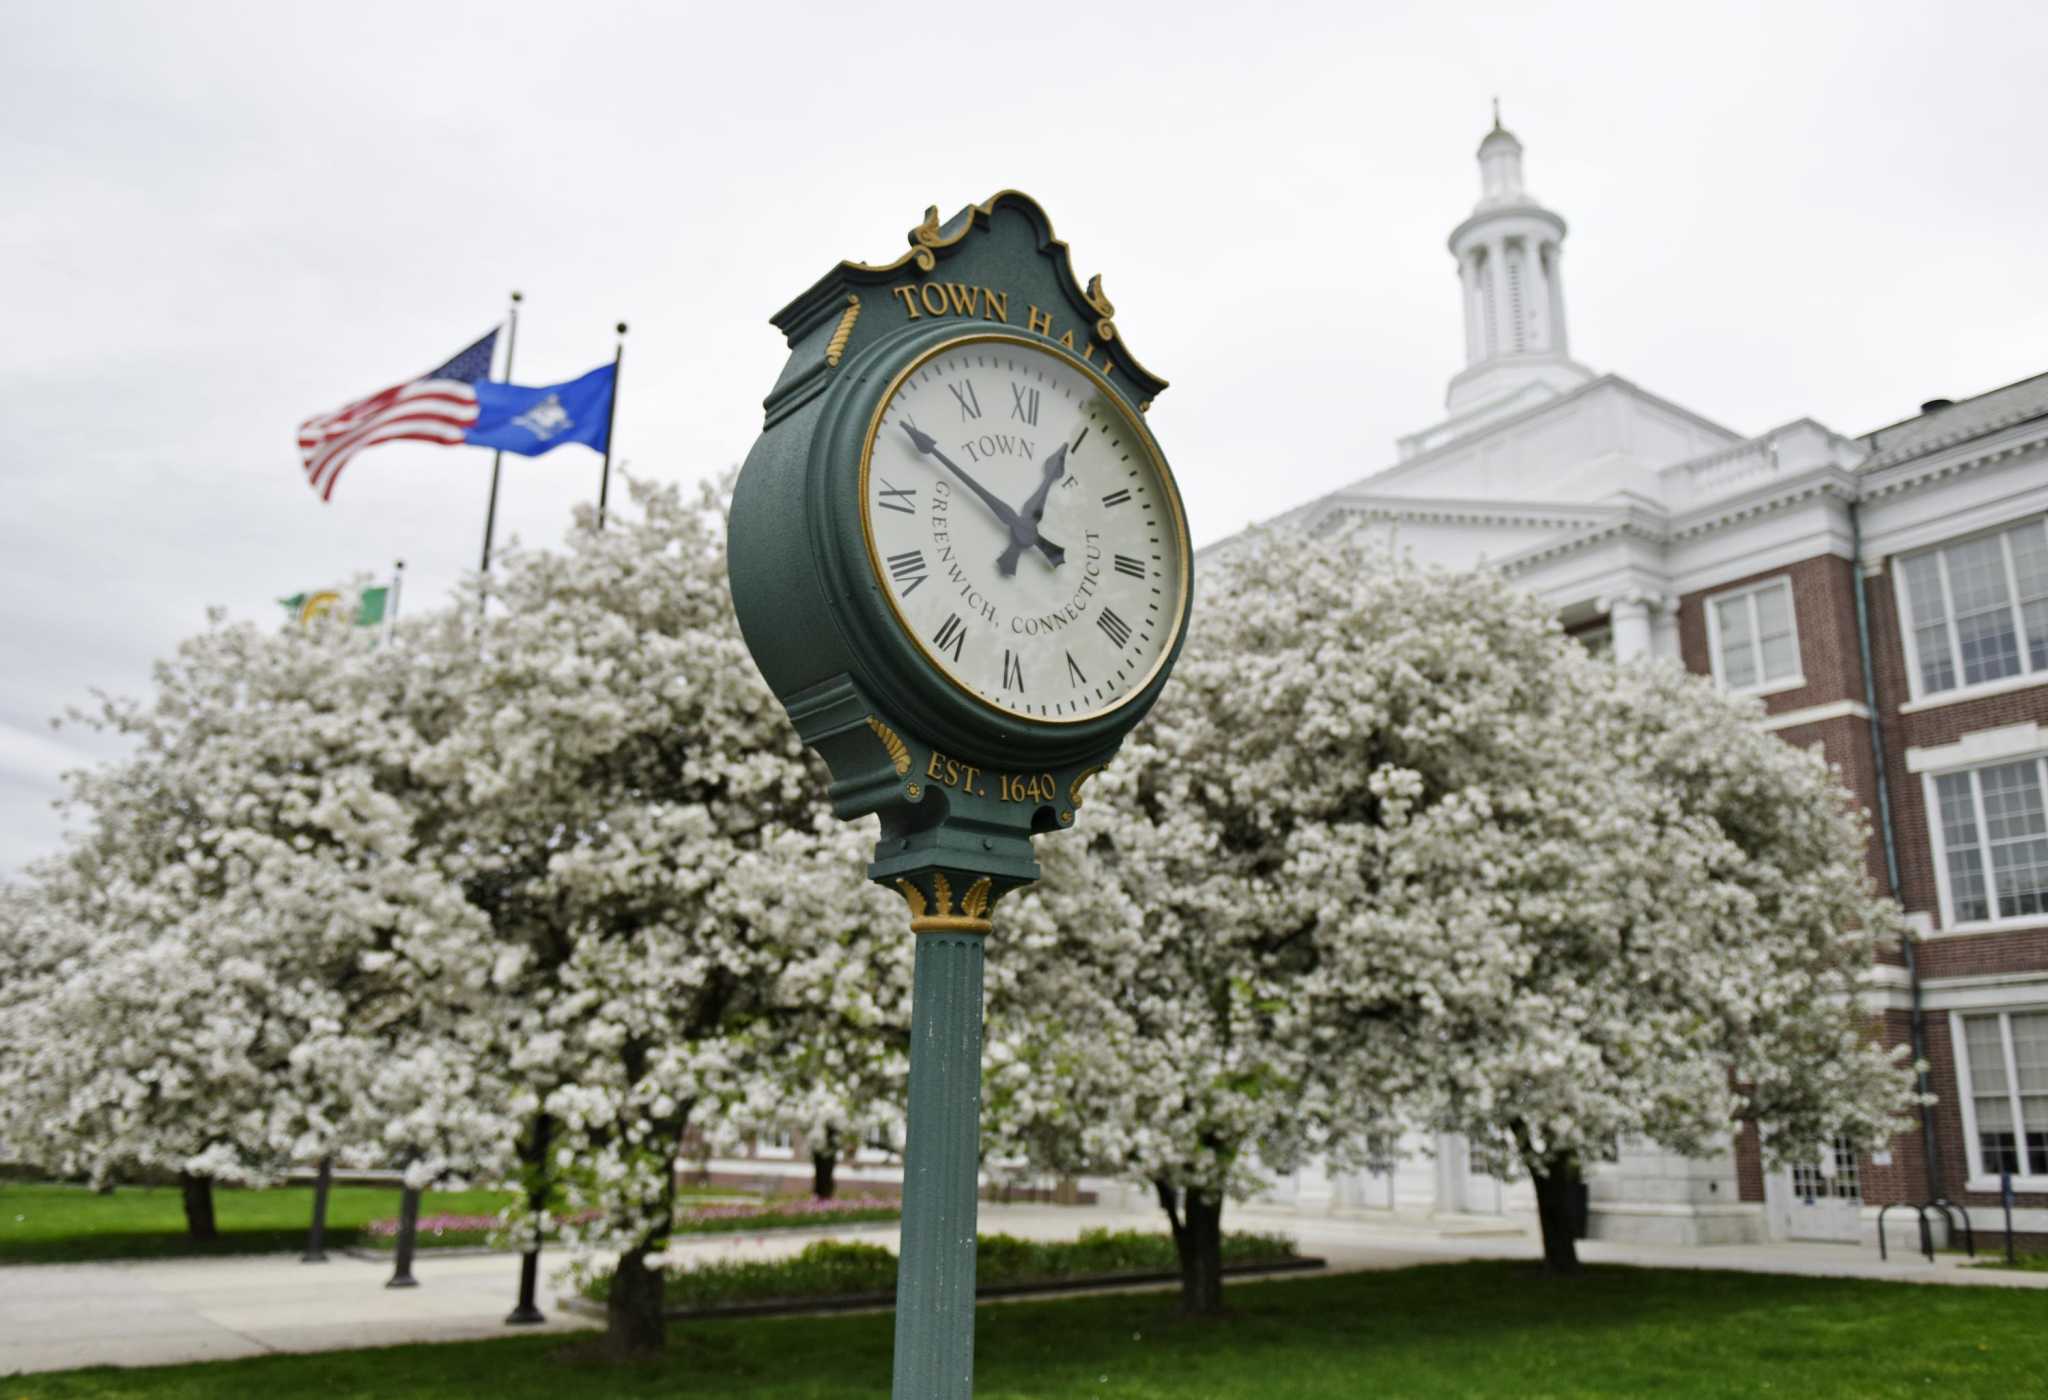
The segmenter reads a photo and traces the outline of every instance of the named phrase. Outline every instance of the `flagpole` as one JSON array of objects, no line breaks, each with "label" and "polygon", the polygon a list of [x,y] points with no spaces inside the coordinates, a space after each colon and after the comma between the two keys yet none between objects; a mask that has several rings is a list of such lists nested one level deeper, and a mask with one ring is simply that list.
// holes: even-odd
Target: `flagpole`
[{"label": "flagpole", "polygon": [[[493,465],[480,569],[486,575],[490,567],[503,450],[494,450]],[[513,370],[513,357],[516,350],[517,318],[523,294],[515,289],[510,295],[510,304],[507,344],[503,382],[510,382]]]},{"label": "flagpole", "polygon": [[401,559],[395,561],[393,578],[386,615],[386,634],[387,638],[395,633],[399,612],[405,566],[405,562]]},{"label": "flagpole", "polygon": [[616,327],[619,338],[615,352],[613,386],[608,406],[605,447],[596,521],[597,528],[602,531],[606,519],[609,479],[611,463],[612,429],[615,419],[623,351],[623,338],[628,329],[627,323],[619,322]]}]

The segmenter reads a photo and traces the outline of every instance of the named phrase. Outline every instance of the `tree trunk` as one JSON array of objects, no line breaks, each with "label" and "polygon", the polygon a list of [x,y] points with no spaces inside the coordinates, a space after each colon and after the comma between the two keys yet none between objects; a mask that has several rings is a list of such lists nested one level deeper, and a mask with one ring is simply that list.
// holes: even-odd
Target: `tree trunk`
[{"label": "tree trunk", "polygon": [[840,1145],[840,1136],[836,1128],[827,1128],[821,1150],[812,1150],[813,1176],[813,1194],[815,1198],[828,1200],[833,1198],[835,1190],[835,1173]]},{"label": "tree trunk", "polygon": [[1210,1200],[1198,1191],[1180,1192],[1162,1179],[1154,1182],[1160,1204],[1167,1213],[1179,1260],[1182,1280],[1181,1312],[1193,1316],[1218,1316],[1223,1314],[1221,1239],[1222,1200]]},{"label": "tree trunk", "polygon": [[649,1249],[642,1245],[622,1255],[614,1275],[607,1308],[606,1352],[614,1361],[630,1361],[660,1354],[665,1344],[663,1271],[647,1267]]},{"label": "tree trunk", "polygon": [[210,1241],[218,1238],[211,1178],[181,1172],[179,1177],[189,1237],[195,1240]]},{"label": "tree trunk", "polygon": [[621,1255],[615,1272],[607,1308],[606,1354],[613,1360],[622,1362],[659,1356],[665,1345],[665,1294],[663,1270],[648,1267],[648,1256],[667,1245],[673,1226],[676,1183],[673,1154],[688,1116],[688,1106],[673,1132],[673,1146],[665,1170],[656,1229],[640,1237],[633,1247]]},{"label": "tree trunk", "polygon": [[1536,1195],[1542,1238],[1545,1274],[1552,1277],[1578,1275],[1582,1270],[1576,1251],[1577,1216],[1576,1199],[1580,1176],[1576,1160],[1568,1155],[1542,1160],[1527,1160]]}]

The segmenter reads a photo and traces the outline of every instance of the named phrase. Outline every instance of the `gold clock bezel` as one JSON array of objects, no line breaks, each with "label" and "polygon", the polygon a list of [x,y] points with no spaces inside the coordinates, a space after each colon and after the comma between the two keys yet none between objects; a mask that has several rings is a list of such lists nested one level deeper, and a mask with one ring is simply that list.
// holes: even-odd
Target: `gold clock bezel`
[{"label": "gold clock bezel", "polygon": [[[864,546],[872,577],[899,629],[947,683],[978,706],[1010,722],[1058,727],[1095,722],[1118,712],[1146,692],[1167,664],[1186,616],[1192,571],[1191,546],[1178,486],[1148,428],[1099,371],[1078,356],[1062,354],[1057,344],[1013,332],[992,331],[966,334],[942,342],[922,352],[890,379],[875,404],[862,443],[858,475],[858,509]],[[1181,557],[1173,613],[1164,644],[1151,666],[1112,705],[1073,717],[1022,714],[988,699],[956,677],[907,617],[893,593],[877,547],[868,500],[872,454],[886,410],[904,383],[931,360],[969,345],[995,343],[1065,359],[1068,366],[1082,372],[1117,411],[1143,447],[1166,496]]]}]

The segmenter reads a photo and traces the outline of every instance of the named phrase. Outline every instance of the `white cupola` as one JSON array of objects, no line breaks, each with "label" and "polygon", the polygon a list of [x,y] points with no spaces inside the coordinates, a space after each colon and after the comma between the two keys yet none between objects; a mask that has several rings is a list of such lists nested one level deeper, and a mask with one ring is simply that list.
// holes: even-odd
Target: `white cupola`
[{"label": "white cupola", "polygon": [[1594,378],[1591,371],[1569,360],[1560,254],[1567,227],[1563,218],[1542,206],[1523,186],[1521,142],[1501,125],[1496,101],[1493,126],[1478,147],[1482,189],[1477,206],[1450,234],[1449,246],[1457,262],[1463,292],[1466,367],[1451,380],[1446,405],[1452,416],[1554,397]]}]

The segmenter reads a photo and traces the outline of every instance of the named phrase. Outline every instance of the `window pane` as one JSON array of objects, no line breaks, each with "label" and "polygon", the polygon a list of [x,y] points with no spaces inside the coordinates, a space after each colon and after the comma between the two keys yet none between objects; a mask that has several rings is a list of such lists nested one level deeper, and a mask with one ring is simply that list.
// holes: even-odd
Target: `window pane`
[{"label": "window pane", "polygon": [[2018,642],[2005,570],[2004,550],[1997,536],[1953,546],[1943,551],[1947,564],[1950,593],[1965,684],[2006,678],[2019,672]]},{"label": "window pane", "polygon": [[1980,1131],[1979,1136],[1984,1172],[1995,1176],[2005,1167],[2009,1167],[2017,1175],[2022,1173],[2015,1134],[2010,1131]]},{"label": "window pane", "polygon": [[2011,549],[2020,600],[2025,601],[2048,598],[2048,521],[2035,521],[2007,532],[2007,542]]},{"label": "window pane", "polygon": [[1847,1138],[1837,1137],[1832,1145],[1834,1157],[1835,1174],[1833,1180],[1833,1194],[1837,1199],[1852,1200],[1861,1200],[1860,1180],[1857,1154],[1854,1145]]},{"label": "window pane", "polygon": [[1722,673],[1724,684],[1732,689],[1756,684],[1757,676],[1748,596],[1719,601],[1715,605],[1716,619],[1720,635]]},{"label": "window pane", "polygon": [[2023,621],[2028,645],[2028,668],[2037,671],[2048,669],[2048,600],[2040,600],[2023,605]]},{"label": "window pane", "polygon": [[1762,659],[1762,680],[1771,681],[1795,675],[1800,671],[1795,646],[1789,583],[1767,587],[1756,594],[1758,632]]},{"label": "window pane", "polygon": [[2009,1127],[2011,1123],[2009,1102],[2006,1097],[2009,1088],[2005,1068],[2004,1049],[1999,1016],[1970,1016],[1964,1020],[1972,1092],[1980,1096],[1993,1096],[1998,1104],[2004,1105],[1995,1121],[1983,1118],[1984,1103],[1979,1104],[1979,1126]]},{"label": "window pane", "polygon": [[1956,686],[1947,615],[1943,602],[1936,555],[1929,553],[1904,561],[1901,567],[1914,634],[1922,691],[1930,693]]},{"label": "window pane", "polygon": [[1989,918],[1988,888],[1985,882],[1975,808],[1972,797],[1972,776],[1967,773],[1940,776],[1936,782],[1940,818],[1954,917],[1959,923]]},{"label": "window pane", "polygon": [[2006,538],[2011,550],[2022,613],[2027,652],[2027,667],[2031,670],[2048,669],[2048,522],[2036,521],[2007,532]]},{"label": "window pane", "polygon": [[1958,616],[1956,626],[1965,683],[1970,684],[2002,679],[2019,673],[2018,639],[2010,606],[2002,605],[1992,610]]},{"label": "window pane", "polygon": [[2044,816],[2039,770],[2033,761],[1987,768],[1979,772],[2000,917],[2011,917],[2048,910],[2048,816]]},{"label": "window pane", "polygon": [[2006,581],[2003,550],[1997,537],[1987,537],[1951,546],[1944,550],[1948,569],[1950,599],[1956,615],[1961,617],[1996,607],[2009,607],[2011,601]]},{"label": "window pane", "polygon": [[[2023,1095],[2048,1095],[2048,1011],[2010,1015],[2009,1025],[2020,1090]],[[2030,1109],[2028,1116],[2028,1129],[2048,1129],[2048,1117],[2036,1118]],[[2037,1099],[2037,1106],[2048,1107]]]}]

